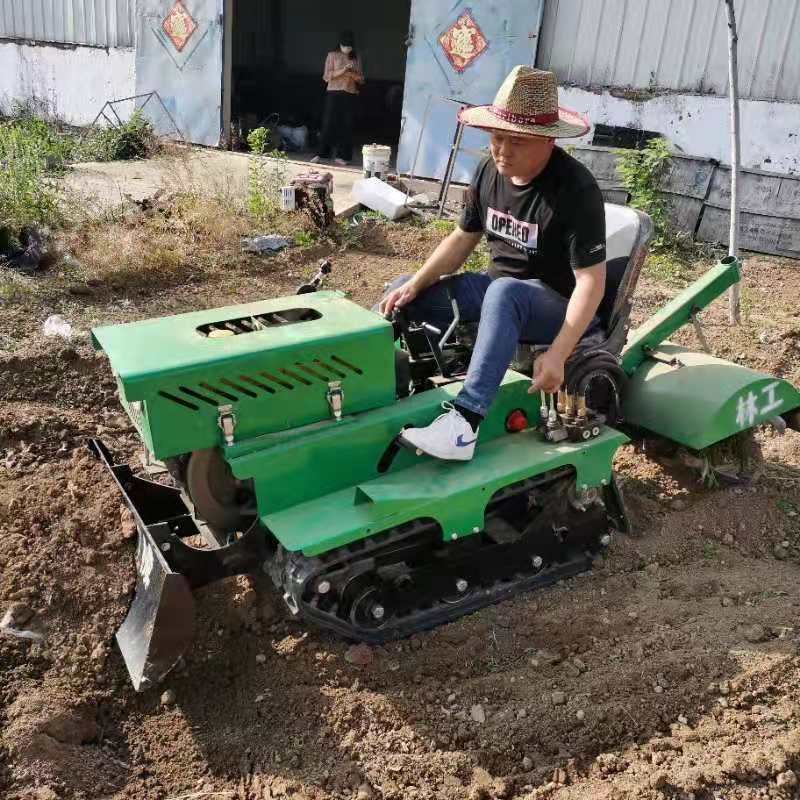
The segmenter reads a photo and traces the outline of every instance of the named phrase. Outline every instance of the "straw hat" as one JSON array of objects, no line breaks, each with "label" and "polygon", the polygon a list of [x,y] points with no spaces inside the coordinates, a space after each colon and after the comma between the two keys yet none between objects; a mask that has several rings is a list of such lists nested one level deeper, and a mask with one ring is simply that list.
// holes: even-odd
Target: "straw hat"
[{"label": "straw hat", "polygon": [[590,128],[588,120],[581,114],[558,106],[558,90],[555,73],[521,65],[514,68],[502,84],[492,105],[474,107],[461,110],[459,120],[466,125],[489,130],[506,131],[517,135],[562,138],[582,137]]}]

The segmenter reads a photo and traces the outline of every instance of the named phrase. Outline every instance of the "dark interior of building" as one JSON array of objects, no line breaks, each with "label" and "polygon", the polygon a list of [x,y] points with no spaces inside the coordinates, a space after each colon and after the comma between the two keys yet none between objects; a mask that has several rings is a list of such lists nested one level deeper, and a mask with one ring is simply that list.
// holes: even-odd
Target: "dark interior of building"
[{"label": "dark interior of building", "polygon": [[260,125],[275,127],[277,114],[281,125],[307,125],[310,133],[307,151],[313,150],[322,119],[325,89],[322,74],[327,53],[338,47],[338,33],[343,30],[352,30],[366,79],[360,95],[354,128],[355,145],[374,142],[396,146],[400,132],[406,59],[405,41],[408,36],[411,0],[336,0],[237,0],[234,7],[232,46],[232,123],[235,138],[239,130],[243,134]]}]

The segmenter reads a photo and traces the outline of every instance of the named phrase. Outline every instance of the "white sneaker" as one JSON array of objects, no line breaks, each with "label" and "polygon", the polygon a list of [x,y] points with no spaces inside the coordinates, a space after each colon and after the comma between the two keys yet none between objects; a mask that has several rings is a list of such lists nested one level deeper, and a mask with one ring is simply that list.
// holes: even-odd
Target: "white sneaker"
[{"label": "white sneaker", "polygon": [[347,166],[349,162],[345,161],[345,160],[340,158],[336,158],[335,160],[335,164],[341,167]]},{"label": "white sneaker", "polygon": [[403,431],[400,437],[402,441],[426,454],[439,459],[447,460],[468,461],[473,457],[478,431],[473,431],[467,420],[448,402],[443,402],[442,407],[446,412],[435,419],[433,423],[423,428],[409,428]]},{"label": "white sneaker", "polygon": [[321,159],[322,158],[318,155],[311,158],[310,163],[315,164],[320,163]]}]

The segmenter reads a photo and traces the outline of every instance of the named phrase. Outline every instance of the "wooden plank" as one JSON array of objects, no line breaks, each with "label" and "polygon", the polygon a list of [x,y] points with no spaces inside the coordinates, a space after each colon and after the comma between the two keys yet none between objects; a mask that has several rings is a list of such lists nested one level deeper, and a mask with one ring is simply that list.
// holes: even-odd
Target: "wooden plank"
[{"label": "wooden plank", "polygon": [[[705,197],[715,168],[715,162],[708,159],[693,157],[675,153],[670,159],[664,177],[662,187],[664,191],[677,194],[684,194],[701,199]],[[620,158],[619,151],[614,148],[583,145],[575,147],[567,151],[590,169],[600,184],[614,185],[621,188],[623,183],[616,169]]]},{"label": "wooden plank", "polygon": [[[743,211],[741,215],[739,244],[741,248],[758,252],[800,258],[800,220],[788,219],[750,213]],[[727,242],[730,213],[728,209],[707,205],[704,210],[697,237],[700,240],[710,242]]]},{"label": "wooden plank", "polygon": [[[744,169],[740,174],[741,207],[743,211],[770,216],[800,219],[800,177]],[[708,201],[712,205],[723,208],[730,208],[730,168],[719,166],[715,172],[711,184]]]},{"label": "wooden plank", "polygon": [[606,202],[621,205],[626,205],[628,200],[628,194],[626,190],[614,188],[607,188],[603,189],[601,186],[603,197]]},{"label": "wooden plank", "polygon": [[701,200],[706,197],[715,169],[715,162],[706,159],[676,154],[671,157],[662,182],[662,189],[667,192],[678,194],[684,194]]},{"label": "wooden plank", "polygon": [[587,167],[598,181],[621,188],[621,181],[616,168],[617,162],[619,157],[613,149],[587,146],[581,146],[568,149],[569,153]]},{"label": "wooden plank", "polygon": [[703,208],[703,199],[679,194],[663,193],[661,195],[665,202],[667,214],[671,226],[679,232],[693,235]]}]

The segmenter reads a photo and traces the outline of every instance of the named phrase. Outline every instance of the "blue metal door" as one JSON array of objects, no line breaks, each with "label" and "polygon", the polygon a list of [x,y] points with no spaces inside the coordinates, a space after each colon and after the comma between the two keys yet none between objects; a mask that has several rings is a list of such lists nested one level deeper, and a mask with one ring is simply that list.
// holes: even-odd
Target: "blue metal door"
[{"label": "blue metal door", "polygon": [[[502,81],[516,64],[534,65],[544,0],[413,0],[404,99],[404,121],[398,156],[398,170],[409,173],[416,158],[415,175],[441,179],[444,175],[455,130],[458,103],[490,104]],[[453,177],[456,181],[469,181],[477,161],[475,152],[487,144],[486,135],[468,128],[462,140],[462,147],[469,151],[458,158]]]},{"label": "blue metal door", "polygon": [[220,144],[223,67],[223,0],[137,0],[136,86],[138,95],[157,91],[169,115],[164,113],[157,101],[150,100],[142,110],[161,134],[174,135],[175,131],[170,115],[187,141],[214,146]]}]

